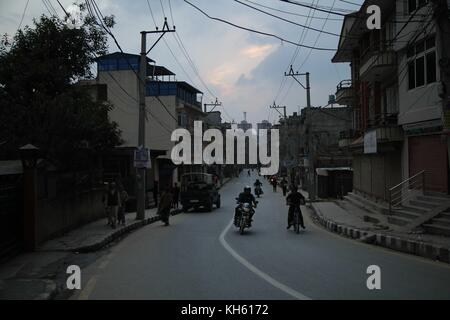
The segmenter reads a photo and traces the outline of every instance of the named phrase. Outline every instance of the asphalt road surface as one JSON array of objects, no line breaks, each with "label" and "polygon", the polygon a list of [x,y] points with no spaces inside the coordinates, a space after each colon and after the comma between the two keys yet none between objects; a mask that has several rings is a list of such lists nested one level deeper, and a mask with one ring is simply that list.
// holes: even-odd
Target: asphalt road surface
[{"label": "asphalt road surface", "polygon": [[[265,179],[261,179],[265,193],[259,201],[253,227],[241,236],[231,223],[237,196],[245,185],[252,185],[256,177],[243,175],[225,186],[221,191],[222,207],[210,213],[202,212],[184,214],[171,218],[171,227],[165,227],[160,223],[153,224],[129,235],[100,258],[82,271],[82,290],[73,295],[71,299],[146,299],[169,300],[176,299],[201,300],[229,300],[326,299],[450,299],[450,267],[444,264],[364,244],[335,235],[313,224],[308,214],[304,213],[307,230],[299,234],[286,230],[287,208],[280,190],[275,194]],[[366,283],[368,278],[367,269],[371,264],[381,267],[381,290],[368,290]]]}]

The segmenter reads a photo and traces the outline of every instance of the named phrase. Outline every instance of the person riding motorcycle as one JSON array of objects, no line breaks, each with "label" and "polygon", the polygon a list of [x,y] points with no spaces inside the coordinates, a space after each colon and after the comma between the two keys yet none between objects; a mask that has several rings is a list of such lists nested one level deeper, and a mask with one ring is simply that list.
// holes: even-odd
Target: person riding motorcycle
[{"label": "person riding motorcycle", "polygon": [[257,191],[259,188],[259,193],[260,195],[263,194],[262,189],[262,184],[259,179],[256,179],[255,184],[254,182],[255,194],[258,195]]},{"label": "person riding motorcycle", "polygon": [[286,200],[288,205],[289,205],[288,220],[288,225],[287,229],[288,229],[292,228],[295,209],[297,209],[299,213],[300,221],[300,226],[304,229],[306,229],[304,225],[304,222],[302,214],[300,207],[300,205],[306,201],[304,197],[301,193],[298,192],[298,190],[297,186],[293,186],[291,190],[291,193],[287,196]]},{"label": "person riding motorcycle", "polygon": [[[254,207],[258,206],[257,205],[257,202],[254,196],[251,192],[251,187],[247,185],[244,189],[244,192],[240,193],[237,202],[238,200],[239,205],[235,208],[235,214],[234,219],[235,223],[238,219],[239,215],[239,210],[240,204],[244,203],[248,203]],[[250,214],[250,227],[251,225],[252,220],[253,222],[254,209]]]}]

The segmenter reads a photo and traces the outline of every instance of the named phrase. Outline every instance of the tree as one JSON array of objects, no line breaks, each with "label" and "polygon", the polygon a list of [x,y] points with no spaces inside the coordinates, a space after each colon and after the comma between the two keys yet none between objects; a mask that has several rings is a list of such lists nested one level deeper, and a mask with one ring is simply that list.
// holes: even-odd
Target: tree
[{"label": "tree", "polygon": [[[85,17],[80,26],[75,28],[56,18],[43,15],[38,19],[33,20],[34,28],[27,27],[18,31],[12,44],[4,37],[0,44],[0,156],[5,159],[17,158],[17,149],[28,142],[40,147],[45,158],[55,160],[65,167],[79,167],[83,160],[122,143],[117,123],[108,121],[108,112],[113,106],[109,103],[96,101],[83,86],[79,85],[79,80],[92,78],[91,67],[96,57],[107,53],[107,32],[92,18]],[[104,19],[110,28],[114,25],[114,17]]]}]

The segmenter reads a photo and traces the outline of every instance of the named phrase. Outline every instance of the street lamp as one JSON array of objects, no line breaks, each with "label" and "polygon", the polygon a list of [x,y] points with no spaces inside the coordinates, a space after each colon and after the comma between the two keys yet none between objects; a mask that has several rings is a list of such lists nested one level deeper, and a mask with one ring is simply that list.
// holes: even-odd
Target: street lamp
[{"label": "street lamp", "polygon": [[33,145],[27,144],[19,149],[20,156],[22,161],[23,170],[24,192],[23,230],[24,250],[32,252],[36,250],[36,225],[37,203],[37,161],[41,151]]}]

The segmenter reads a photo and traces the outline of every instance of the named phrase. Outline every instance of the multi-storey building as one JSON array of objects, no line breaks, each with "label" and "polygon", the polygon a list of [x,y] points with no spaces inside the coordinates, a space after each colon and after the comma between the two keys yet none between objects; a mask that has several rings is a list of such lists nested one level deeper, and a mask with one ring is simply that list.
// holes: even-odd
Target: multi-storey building
[{"label": "multi-storey building", "polygon": [[[331,62],[337,63],[341,62],[350,63],[351,79],[341,82],[337,88],[336,99],[339,104],[352,106],[354,123],[352,130],[342,132],[340,146],[350,151],[353,157],[354,181],[354,190],[379,200],[389,201],[389,189],[425,170],[426,185],[431,191],[449,192],[447,138],[443,136],[442,106],[443,102],[440,93],[442,79],[439,61],[443,61],[445,53],[442,32],[437,25],[435,17],[436,9],[434,2],[423,0],[398,1],[378,0],[366,0],[358,11],[350,14],[344,18],[338,49]],[[381,29],[368,30],[366,23],[366,12],[368,5],[376,4],[381,8],[382,16]]]},{"label": "multi-storey building", "polygon": [[[177,167],[172,163],[170,156],[171,150],[174,144],[171,140],[172,132],[178,128],[184,128],[193,133],[194,121],[203,120],[204,116],[201,102],[202,92],[188,83],[175,80],[175,74],[164,67],[154,65],[152,60],[147,59],[147,71],[145,100],[146,104],[146,146],[151,152],[151,167],[147,173],[147,189],[152,190],[154,181],[158,181],[160,188],[168,187],[177,180],[182,173],[204,169],[185,165]],[[109,114],[110,120],[118,123],[124,143],[108,156],[105,162],[105,172],[118,172],[123,180],[128,181],[128,189],[133,190],[135,173],[134,164],[134,152],[138,146],[138,123],[139,109],[138,105],[139,89],[139,80],[137,76],[140,60],[138,55],[118,53],[113,53],[97,58],[98,73],[96,79],[86,83],[100,88],[105,99],[112,103],[113,107]]]}]

